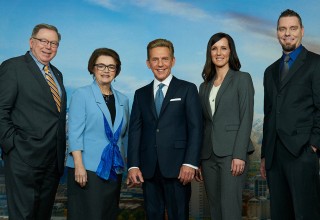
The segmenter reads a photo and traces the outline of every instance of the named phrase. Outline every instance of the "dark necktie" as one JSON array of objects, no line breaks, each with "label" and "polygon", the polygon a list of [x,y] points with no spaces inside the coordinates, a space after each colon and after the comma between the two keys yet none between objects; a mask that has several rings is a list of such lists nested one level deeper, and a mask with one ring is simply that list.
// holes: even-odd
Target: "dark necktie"
[{"label": "dark necktie", "polygon": [[60,113],[61,100],[56,83],[55,82],[52,75],[49,70],[49,68],[46,64],[46,66],[44,66],[45,77],[49,86],[55,102],[58,110]]},{"label": "dark necktie", "polygon": [[156,93],[155,98],[155,102],[157,114],[159,116],[162,104],[164,97],[162,90],[162,89],[164,86],[165,85],[161,83],[157,86],[159,87]]},{"label": "dark necktie", "polygon": [[283,65],[281,73],[281,81],[283,81],[287,75],[289,71],[289,64],[290,56],[287,54],[284,59]]}]

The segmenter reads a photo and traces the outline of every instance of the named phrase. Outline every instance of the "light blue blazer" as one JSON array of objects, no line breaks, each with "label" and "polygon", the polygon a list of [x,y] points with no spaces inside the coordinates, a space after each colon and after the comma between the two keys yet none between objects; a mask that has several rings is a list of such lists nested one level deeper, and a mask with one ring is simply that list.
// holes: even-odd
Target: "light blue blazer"
[{"label": "light blue blazer", "polygon": [[118,145],[123,159],[126,157],[127,147],[127,139],[129,116],[129,102],[126,96],[111,87],[113,93],[115,98],[116,118],[115,116],[114,126],[112,126],[111,116],[110,114],[99,87],[95,80],[91,85],[85,86],[78,89],[72,95],[69,108],[68,121],[68,138],[69,142],[66,166],[69,167],[74,168],[74,161],[71,152],[81,150],[83,162],[85,169],[95,172],[101,159],[101,155],[104,149],[109,143],[105,132],[103,114],[105,115],[110,127],[113,131],[113,134],[118,128],[123,118],[123,121],[121,135],[118,141]]}]

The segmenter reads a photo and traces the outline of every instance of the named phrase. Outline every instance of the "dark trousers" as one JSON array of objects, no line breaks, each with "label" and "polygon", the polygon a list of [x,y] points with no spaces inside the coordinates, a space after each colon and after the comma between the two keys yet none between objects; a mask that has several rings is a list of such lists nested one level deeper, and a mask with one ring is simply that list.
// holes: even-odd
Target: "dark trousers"
[{"label": "dark trousers", "polygon": [[56,161],[45,167],[36,167],[38,168],[31,167],[22,161],[15,148],[7,154],[3,154],[5,175],[6,190],[7,194],[9,217],[10,220],[50,220],[56,193],[60,178],[57,167]]},{"label": "dark trousers", "polygon": [[67,220],[116,220],[119,213],[119,206],[120,194],[122,175],[119,174],[117,180],[110,180],[106,181],[97,176],[95,172],[89,171],[87,170],[88,181],[85,187],[81,187],[75,180],[75,174],[73,168],[68,168],[68,216]]},{"label": "dark trousers", "polygon": [[320,190],[319,167],[319,160],[317,155],[308,144],[305,146],[299,157],[293,156],[278,139],[277,141],[272,164],[271,169],[267,171],[267,178],[270,191],[271,213],[271,220],[320,220]]},{"label": "dark trousers", "polygon": [[164,178],[161,173],[158,166],[157,166],[154,178],[148,179],[144,179],[143,188],[145,210],[146,210],[148,220],[164,220],[165,210],[167,210],[168,220],[189,220],[189,203],[191,195],[191,184],[183,185],[180,182],[177,178]]}]

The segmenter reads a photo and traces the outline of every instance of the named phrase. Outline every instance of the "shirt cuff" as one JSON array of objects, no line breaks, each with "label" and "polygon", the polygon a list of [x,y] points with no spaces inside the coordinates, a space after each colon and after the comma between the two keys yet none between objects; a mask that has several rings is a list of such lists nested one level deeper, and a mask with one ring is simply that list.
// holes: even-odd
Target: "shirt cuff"
[{"label": "shirt cuff", "polygon": [[199,168],[196,166],[194,166],[190,164],[182,164],[184,165],[192,168],[197,170]]}]

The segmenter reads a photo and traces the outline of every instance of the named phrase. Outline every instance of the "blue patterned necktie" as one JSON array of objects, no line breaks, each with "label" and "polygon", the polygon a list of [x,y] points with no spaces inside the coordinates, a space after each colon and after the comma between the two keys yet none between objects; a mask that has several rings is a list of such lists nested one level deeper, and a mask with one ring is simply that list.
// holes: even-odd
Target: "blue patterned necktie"
[{"label": "blue patterned necktie", "polygon": [[156,93],[155,100],[155,104],[158,117],[159,116],[162,104],[164,97],[162,90],[162,89],[165,85],[162,83],[161,83],[158,85],[159,87]]}]

